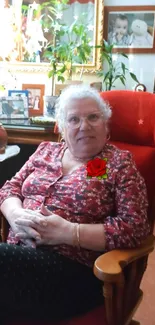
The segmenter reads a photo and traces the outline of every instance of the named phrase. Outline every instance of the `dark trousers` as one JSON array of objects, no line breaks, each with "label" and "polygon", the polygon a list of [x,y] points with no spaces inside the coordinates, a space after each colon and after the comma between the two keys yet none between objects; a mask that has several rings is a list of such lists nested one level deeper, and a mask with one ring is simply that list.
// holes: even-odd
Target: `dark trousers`
[{"label": "dark trousers", "polygon": [[32,248],[18,246],[1,243],[0,246],[0,316],[1,320],[4,318],[39,320],[55,320],[66,319],[86,312],[103,303],[102,290],[102,284],[93,274],[92,269],[77,262],[71,260],[53,251],[46,250],[41,248],[36,250]]}]

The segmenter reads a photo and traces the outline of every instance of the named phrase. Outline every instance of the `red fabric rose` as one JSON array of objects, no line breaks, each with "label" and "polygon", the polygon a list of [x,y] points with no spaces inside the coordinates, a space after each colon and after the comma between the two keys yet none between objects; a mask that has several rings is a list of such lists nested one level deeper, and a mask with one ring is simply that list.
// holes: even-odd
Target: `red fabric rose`
[{"label": "red fabric rose", "polygon": [[87,162],[87,177],[94,177],[103,178],[107,178],[107,173],[106,166],[107,160],[106,158],[102,159],[97,157],[97,158],[94,159]]}]

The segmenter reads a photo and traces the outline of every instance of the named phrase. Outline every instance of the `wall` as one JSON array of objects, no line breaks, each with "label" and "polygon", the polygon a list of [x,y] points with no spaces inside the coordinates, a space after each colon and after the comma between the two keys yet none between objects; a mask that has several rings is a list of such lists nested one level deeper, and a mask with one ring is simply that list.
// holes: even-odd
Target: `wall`
[{"label": "wall", "polygon": [[[129,54],[129,60],[124,61],[128,67],[129,67],[130,71],[134,72],[138,78],[139,82],[145,84],[148,92],[153,92],[155,76],[155,54]],[[133,6],[135,5],[140,6],[145,5],[149,6],[154,5],[155,7],[155,0],[105,0],[104,3],[105,6]],[[131,89],[135,86],[135,82],[130,79],[132,78],[128,78],[126,87],[127,89]],[[125,88],[121,85],[117,84],[117,88],[121,89]]]}]

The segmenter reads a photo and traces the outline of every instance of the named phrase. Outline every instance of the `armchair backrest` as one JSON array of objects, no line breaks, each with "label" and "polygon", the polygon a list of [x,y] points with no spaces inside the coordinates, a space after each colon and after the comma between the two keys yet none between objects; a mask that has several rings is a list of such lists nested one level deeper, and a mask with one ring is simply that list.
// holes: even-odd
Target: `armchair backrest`
[{"label": "armchair backrest", "polygon": [[138,92],[127,90],[115,90],[111,91],[101,92],[101,97],[109,103],[113,112],[112,117],[110,123],[110,141],[117,146],[122,149],[128,150],[131,152],[139,170],[144,178],[146,183],[148,193],[149,205],[148,217],[151,225],[151,230],[153,227],[155,216],[155,95],[147,92]]}]

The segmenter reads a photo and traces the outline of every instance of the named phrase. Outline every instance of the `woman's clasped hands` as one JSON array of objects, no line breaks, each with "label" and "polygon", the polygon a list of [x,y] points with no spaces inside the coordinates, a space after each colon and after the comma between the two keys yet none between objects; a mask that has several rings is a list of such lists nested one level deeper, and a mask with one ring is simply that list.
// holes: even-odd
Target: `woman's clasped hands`
[{"label": "woman's clasped hands", "polygon": [[[14,227],[12,225],[12,230],[13,230],[17,238],[25,244],[25,245],[35,247],[41,245],[55,245],[67,243],[65,244],[71,244],[73,240],[73,223],[70,222],[57,215],[52,213],[44,208],[44,211],[35,211],[27,209],[19,209],[23,211],[21,212],[19,217],[15,218]],[[41,213],[44,212],[44,215]],[[19,210],[18,213],[19,216]],[[46,212],[46,217],[45,215]]]}]

